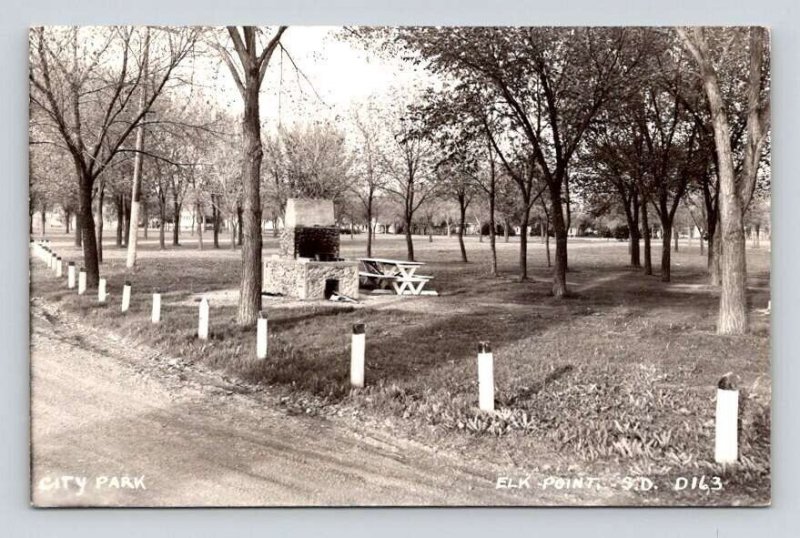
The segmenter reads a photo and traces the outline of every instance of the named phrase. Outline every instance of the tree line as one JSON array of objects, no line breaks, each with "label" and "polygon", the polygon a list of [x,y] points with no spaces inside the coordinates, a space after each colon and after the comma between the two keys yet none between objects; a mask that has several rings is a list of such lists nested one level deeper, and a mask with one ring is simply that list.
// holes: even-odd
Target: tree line
[{"label": "tree line", "polygon": [[[287,28],[34,28],[30,34],[31,126],[31,212],[59,209],[67,222],[76,215],[75,239],[82,247],[89,286],[97,285],[101,263],[104,207],[117,217],[117,244],[129,248],[129,268],[134,271],[137,228],[156,218],[161,249],[166,247],[166,222],[173,221],[172,245],[180,244],[179,217],[186,207],[193,208],[202,241],[206,209],[212,210],[213,246],[219,247],[220,222],[228,223],[232,246],[242,245],[242,270],[238,319],[244,325],[254,322],[259,312],[263,222],[279,222],[288,196],[331,197],[340,219],[367,230],[367,254],[371,256],[378,218],[397,219],[406,237],[407,257],[414,260],[413,230],[429,231],[443,222],[459,236],[462,261],[468,261],[463,236],[469,220],[489,237],[493,274],[497,274],[496,240],[515,226],[520,229],[519,278],[527,279],[527,245],[530,225],[540,222],[542,239],[555,238],[552,295],[567,296],[568,236],[580,220],[620,217],[627,227],[631,265],[653,274],[650,243],[654,227],[661,237],[661,280],[671,280],[670,242],[676,219],[690,220],[707,238],[711,284],[722,285],[719,332],[733,334],[746,331],[746,265],[744,245],[746,221],[769,195],[769,46],[767,33],[761,28],[351,28],[340,36],[377,54],[401,55],[406,62],[423,67],[438,83],[421,88],[402,88],[353,104],[345,119],[304,121],[288,125],[263,125],[258,95],[272,56],[288,54],[280,40]],[[218,100],[214,88],[195,77],[200,65],[217,65],[239,94],[244,113],[233,116]]]}]

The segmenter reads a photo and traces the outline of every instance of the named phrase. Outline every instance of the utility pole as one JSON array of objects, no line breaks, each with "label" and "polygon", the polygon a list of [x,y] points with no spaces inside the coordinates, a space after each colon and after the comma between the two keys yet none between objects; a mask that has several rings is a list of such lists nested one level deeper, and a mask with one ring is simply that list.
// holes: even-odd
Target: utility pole
[{"label": "utility pole", "polygon": [[[137,247],[138,226],[141,192],[141,183],[144,141],[144,127],[143,123],[146,119],[146,114],[141,120],[137,130],[132,187],[131,204],[131,211],[129,221],[129,234],[126,267],[131,270],[135,266]],[[145,36],[140,98],[140,110],[144,110],[147,102],[147,86],[150,39],[150,30],[148,26]]]}]

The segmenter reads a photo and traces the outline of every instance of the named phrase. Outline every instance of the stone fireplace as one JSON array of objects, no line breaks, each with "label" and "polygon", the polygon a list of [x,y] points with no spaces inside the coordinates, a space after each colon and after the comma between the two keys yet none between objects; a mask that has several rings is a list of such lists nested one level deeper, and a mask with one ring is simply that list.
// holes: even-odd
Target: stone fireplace
[{"label": "stone fireplace", "polygon": [[286,206],[284,230],[281,235],[278,254],[264,262],[263,289],[265,293],[278,294],[301,299],[328,299],[335,293],[357,299],[359,285],[358,262],[342,260],[339,256],[340,232],[335,223],[333,202],[329,200],[307,199],[289,199]]}]

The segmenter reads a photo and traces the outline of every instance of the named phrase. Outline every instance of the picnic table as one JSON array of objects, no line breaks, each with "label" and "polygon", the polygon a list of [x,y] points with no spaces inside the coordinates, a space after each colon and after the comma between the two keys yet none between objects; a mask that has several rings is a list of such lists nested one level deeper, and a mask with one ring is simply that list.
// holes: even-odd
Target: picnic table
[{"label": "picnic table", "polygon": [[372,281],[379,287],[383,287],[388,282],[392,287],[397,295],[431,295],[436,293],[424,289],[425,285],[434,277],[416,274],[417,269],[426,264],[422,262],[417,262],[379,258],[360,258],[359,260],[364,270],[359,272],[359,276],[367,282]]}]

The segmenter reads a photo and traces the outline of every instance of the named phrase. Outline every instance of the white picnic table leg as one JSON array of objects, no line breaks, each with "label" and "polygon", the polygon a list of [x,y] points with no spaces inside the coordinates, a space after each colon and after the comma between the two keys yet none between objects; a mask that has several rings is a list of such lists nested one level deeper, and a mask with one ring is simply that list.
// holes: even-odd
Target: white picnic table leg
[{"label": "white picnic table leg", "polygon": [[412,283],[408,281],[403,281],[401,287],[403,296],[404,295],[409,294],[413,294],[413,285]]},{"label": "white picnic table leg", "polygon": [[414,292],[415,295],[421,295],[422,290],[426,282],[425,280],[421,280],[418,284]]},{"label": "white picnic table leg", "polygon": [[397,295],[402,295],[402,289],[403,283],[396,280],[392,280],[391,284]]}]

